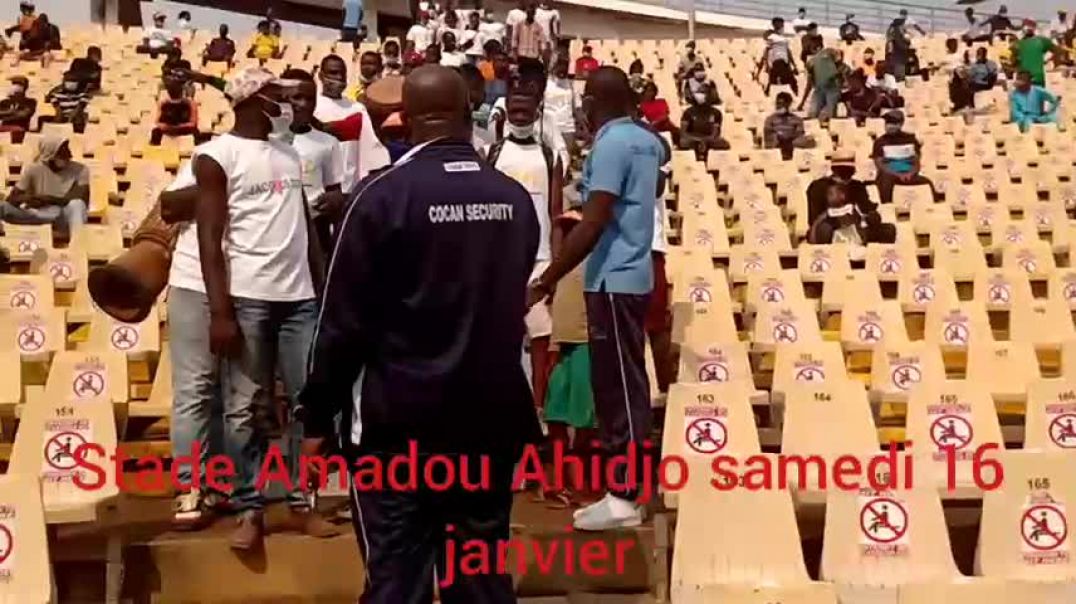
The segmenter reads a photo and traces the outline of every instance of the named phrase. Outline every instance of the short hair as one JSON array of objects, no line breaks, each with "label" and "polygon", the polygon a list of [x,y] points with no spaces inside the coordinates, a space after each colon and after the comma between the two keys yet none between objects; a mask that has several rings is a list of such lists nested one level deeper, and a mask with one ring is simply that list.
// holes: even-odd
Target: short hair
[{"label": "short hair", "polygon": [[785,20],[781,17],[775,17],[771,20],[771,24],[775,26],[779,24],[783,25]]},{"label": "short hair", "polygon": [[306,82],[313,82],[314,79],[311,73],[305,70],[297,68],[288,68],[279,76],[283,79],[299,80]]},{"label": "short hair", "polygon": [[1016,76],[1019,77],[1025,77],[1030,80],[1031,78],[1032,80],[1032,75],[1029,70],[1023,69],[1021,69],[1017,71]]},{"label": "short hair", "polygon": [[338,55],[334,54],[328,54],[321,60],[320,65],[320,69],[325,69],[327,63],[332,62],[338,62],[342,64],[346,67],[346,63],[343,58]]},{"label": "short hair", "polygon": [[382,62],[382,58],[381,54],[375,51],[364,51],[360,57],[360,62],[368,56],[372,56],[376,58],[380,64]]},{"label": "short hair", "polygon": [[178,14],[178,18],[181,19],[185,18],[190,19],[192,15],[189,11],[183,10],[185,11],[180,11]]},{"label": "short hair", "polygon": [[497,40],[492,39],[487,41],[483,45],[483,51],[487,54],[495,54],[499,52],[503,49],[503,45]]},{"label": "short hair", "polygon": [[517,69],[517,75],[514,82],[516,86],[527,83],[534,83],[538,88],[540,93],[544,93],[545,88],[548,76],[545,66],[540,60],[527,57],[523,57],[518,60]]},{"label": "short hair", "polygon": [[790,93],[786,91],[781,91],[783,92],[778,93],[776,97],[776,101],[781,101],[791,103],[793,102],[793,97]]},{"label": "short hair", "polygon": [[91,53],[92,54],[102,55],[102,49],[97,46],[88,46],[86,53],[88,57]]}]

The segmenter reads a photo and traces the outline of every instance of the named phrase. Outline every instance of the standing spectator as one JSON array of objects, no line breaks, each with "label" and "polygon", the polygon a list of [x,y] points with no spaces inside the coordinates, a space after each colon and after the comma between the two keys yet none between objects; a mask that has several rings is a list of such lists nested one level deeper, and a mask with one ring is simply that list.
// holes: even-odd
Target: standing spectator
[{"label": "standing spectator", "polygon": [[763,130],[763,148],[777,148],[781,150],[783,159],[788,160],[792,158],[794,148],[810,148],[815,146],[815,140],[806,134],[803,119],[791,112],[791,107],[793,100],[792,95],[787,92],[782,92],[777,95],[775,103],[776,111],[765,119]]},{"label": "standing spectator", "polygon": [[1032,75],[1027,70],[1021,70],[1017,74],[1013,90],[1010,94],[1010,109],[1011,121],[1019,126],[1021,131],[1027,131],[1030,124],[1041,123],[1057,123],[1056,113],[1060,103],[1060,99],[1042,87],[1033,83]]},{"label": "standing spectator", "polygon": [[838,57],[836,51],[832,49],[822,49],[809,62],[807,66],[808,74],[808,81],[798,110],[803,109],[810,94],[811,100],[811,106],[808,112],[808,117],[828,120],[834,116],[841,92],[841,82]]},{"label": "standing spectator", "polygon": [[643,88],[648,79],[644,72],[644,65],[640,59],[636,59],[629,65],[628,72],[629,83],[633,91],[637,94],[641,94]]},{"label": "standing spectator", "polygon": [[1063,54],[1063,49],[1052,42],[1049,38],[1037,35],[1035,29],[1036,23],[1029,19],[1024,21],[1023,37],[1015,43],[1013,52],[1018,70],[1025,71],[1031,74],[1032,83],[1041,86],[1045,86],[1045,58],[1048,53]]},{"label": "standing spectator", "polygon": [[908,10],[902,7],[899,12],[899,16],[897,20],[900,22],[906,36],[910,36],[913,30],[922,36],[926,36],[927,32],[923,29],[913,17],[909,16]]},{"label": "standing spectator", "polygon": [[862,70],[855,70],[848,79],[848,88],[841,93],[841,101],[845,106],[849,116],[860,126],[864,125],[867,118],[880,117],[882,106],[882,95],[866,85],[866,77]]},{"label": "standing spectator", "polygon": [[345,61],[337,55],[327,55],[320,63],[318,75],[321,85],[321,93],[317,99],[315,118],[320,121],[341,141],[345,159],[343,190],[349,193],[356,183],[373,170],[383,167],[389,163],[387,151],[378,139],[365,106],[344,97],[347,79],[347,69]]},{"label": "standing spectator", "polygon": [[363,25],[363,4],[362,0],[343,0],[344,15],[341,30],[341,40],[348,43],[357,37],[360,26]]},{"label": "standing spectator", "polygon": [[[585,288],[594,395],[604,451],[611,456],[635,449],[636,477],[644,461],[641,445],[650,433],[651,418],[649,386],[645,364],[645,321],[654,280],[651,256],[660,166],[667,160],[666,151],[655,134],[633,122],[634,100],[625,73],[613,67],[602,67],[589,77],[584,95],[584,110],[596,131],[592,150],[583,168],[583,194],[586,199],[582,221],[563,241],[561,254],[555,258],[546,272],[529,285],[528,306],[548,298],[557,282],[586,258]],[[617,469],[616,482],[628,488],[611,490],[601,501],[575,512],[574,527],[583,530],[601,530],[639,525],[643,509],[636,503],[638,484],[627,481],[628,469],[622,465]]]},{"label": "standing spectator", "polygon": [[518,4],[515,8],[510,9],[506,16],[505,24],[506,26],[506,38],[509,50],[514,52],[514,30],[519,24],[526,20],[527,9],[532,4],[534,0],[520,0]]},{"label": "standing spectator", "polygon": [[366,89],[373,83],[381,78],[384,67],[382,63],[382,56],[378,53],[374,51],[367,51],[362,53],[359,60],[359,71],[356,82],[348,91],[345,95],[350,99],[356,101],[361,101],[364,96]]},{"label": "standing spectator", "polygon": [[291,91],[288,99],[293,109],[293,118],[290,135],[292,146],[298,151],[302,164],[303,189],[320,249],[323,254],[331,253],[332,247],[331,227],[342,220],[345,200],[342,188],[344,173],[344,154],[341,144],[335,137],[312,126],[317,98],[317,88],[313,78],[308,72],[297,69],[289,69],[282,74],[283,78],[300,82]]},{"label": "standing spectator", "polygon": [[203,67],[210,62],[226,62],[230,68],[233,65],[236,49],[234,41],[228,37],[229,33],[229,29],[228,25],[222,23],[219,27],[219,36],[209,41],[203,52]]},{"label": "standing spectator", "polygon": [[948,38],[945,43],[947,52],[941,63],[937,68],[940,74],[948,78],[959,68],[964,66],[968,63],[967,58],[967,51],[962,51],[959,47],[959,41],[954,38]]},{"label": "standing spectator", "polygon": [[[309,233],[304,205],[301,157],[295,149],[278,138],[290,129],[290,106],[281,102],[293,82],[277,80],[267,69],[251,68],[234,75],[225,89],[235,114],[233,130],[199,147],[191,164],[199,191],[194,228],[183,232],[177,245],[170,278],[169,308],[177,357],[191,361],[189,375],[173,374],[176,397],[174,418],[186,418],[186,423],[174,429],[191,442],[200,429],[192,416],[203,413],[214,395],[199,388],[217,368],[211,357],[220,358],[221,386],[224,407],[226,452],[237,464],[238,478],[229,502],[238,513],[238,526],[230,539],[231,548],[242,551],[261,549],[265,530],[263,517],[264,497],[258,489],[258,474],[268,441],[256,418],[270,406],[278,366],[292,410],[303,382],[317,311],[315,293],[316,257],[309,254]],[[287,494],[292,521],[310,535],[329,537],[337,532],[318,517],[301,491]],[[291,445],[289,462],[294,470],[299,462]]]},{"label": "standing spectator", "polygon": [[687,98],[689,106],[683,113],[681,117],[679,148],[686,150],[694,150],[699,161],[705,161],[709,150],[726,150],[730,148],[730,144],[721,136],[723,117],[722,113],[708,101],[708,95],[701,91],[693,94]]},{"label": "standing spectator", "polygon": [[580,57],[576,59],[574,73],[575,79],[584,79],[588,78],[590,73],[597,70],[601,65],[593,56],[593,49],[589,44],[585,44],[582,49],[582,53]]},{"label": "standing spectator", "polygon": [[449,67],[458,67],[466,62],[466,55],[457,46],[456,34],[452,31],[445,31],[442,40],[440,64]]},{"label": "standing spectator", "polygon": [[999,74],[999,69],[998,65],[987,57],[987,48],[981,47],[976,50],[976,61],[970,65],[969,70],[970,88],[973,93],[992,89],[996,85]]},{"label": "standing spectator", "polygon": [[[492,73],[492,79],[487,80],[486,89],[486,102],[491,108],[507,95],[511,64],[506,54],[497,42],[492,40],[487,43],[487,51],[492,53],[486,64]],[[486,71],[482,71],[484,78]]]},{"label": "standing spectator", "polygon": [[31,128],[31,121],[36,111],[37,101],[26,94],[30,83],[25,76],[14,76],[9,79],[11,85],[7,97],[0,102],[0,132],[10,132],[12,143],[21,144],[26,132]]},{"label": "standing spectator", "polygon": [[561,27],[559,10],[553,7],[549,0],[540,0],[535,15],[535,19],[542,27],[544,33],[551,47],[555,46],[560,37]]},{"label": "standing spectator", "polygon": [[465,28],[462,32],[459,42],[467,57],[467,61],[473,65],[477,65],[484,54],[485,35],[480,31],[481,25],[480,15],[478,11],[472,11],[468,17],[468,22]]},{"label": "standing spectator", "polygon": [[91,93],[100,91],[102,70],[101,66],[102,56],[101,48],[97,46],[89,46],[86,52],[86,56],[74,59],[71,64],[69,71],[76,75],[84,85],[86,90]]},{"label": "standing spectator", "polygon": [[257,32],[247,53],[247,58],[256,58],[263,62],[271,59],[280,58],[282,54],[280,34],[274,34],[272,30],[273,22],[267,20],[259,22]]},{"label": "standing spectator", "polygon": [[419,21],[411,26],[406,35],[405,40],[413,44],[415,49],[425,49],[434,41],[434,31],[430,24],[429,15],[424,12],[420,12],[419,17]]},{"label": "standing spectator", "polygon": [[[525,90],[539,99],[543,99],[548,80],[548,75],[542,62],[536,59],[525,58],[520,60],[515,78],[511,88]],[[538,128],[538,134],[542,143],[552,149],[559,161],[559,166],[568,167],[570,160],[567,145],[551,114],[542,112]],[[494,102],[491,114],[491,121],[498,140],[503,136],[504,125],[507,117],[507,107],[506,98],[501,98]]]},{"label": "standing spectator", "polygon": [[495,20],[491,12],[485,10],[479,29],[484,41],[483,48],[488,41],[494,40],[498,42],[503,46],[507,40],[506,33],[506,24]]},{"label": "standing spectator", "polygon": [[[534,266],[528,282],[537,278],[548,268],[554,253],[552,246],[552,217],[561,214],[564,169],[551,148],[543,143],[536,127],[541,115],[539,107],[541,99],[530,86],[516,84],[509,93],[507,100],[507,120],[505,126],[507,136],[491,146],[487,155],[487,162],[516,181],[530,194],[538,220],[539,237]],[[549,369],[549,346],[553,323],[547,303],[540,302],[529,309],[525,318],[531,363],[532,390],[536,407],[544,403]]]},{"label": "standing spectator", "polygon": [[503,44],[496,40],[487,40],[483,45],[483,58],[477,62],[477,66],[484,79],[488,82],[493,80],[496,76],[495,63],[495,58],[503,55]]},{"label": "standing spectator", "polygon": [[452,33],[456,41],[459,41],[462,31],[459,26],[459,18],[455,10],[449,10],[444,14],[440,28],[438,26],[436,38],[437,42],[443,45],[444,41],[444,36],[449,33]]},{"label": "standing spectator", "polygon": [[801,61],[806,65],[809,59],[814,56],[824,48],[824,37],[819,33],[817,23],[812,22],[808,26],[806,33],[802,36],[801,43]]},{"label": "standing spectator", "polygon": [[45,102],[52,104],[56,114],[52,116],[40,116],[38,120],[38,129],[44,123],[69,123],[73,125],[75,132],[82,133],[87,122],[86,107],[89,101],[89,96],[86,92],[83,84],[75,74],[68,72],[64,74],[62,83],[48,92],[45,98]]},{"label": "standing spectator", "polygon": [[1058,45],[1064,45],[1065,38],[1071,30],[1071,26],[1069,22],[1067,11],[1058,9],[1056,18],[1051,23],[1048,30],[1049,37]]},{"label": "standing spectator", "polygon": [[765,66],[769,76],[765,89],[765,95],[769,94],[772,85],[790,86],[796,95],[799,91],[798,83],[796,79],[797,71],[787,39],[784,34],[784,20],[778,17],[772,20],[773,29],[765,34],[766,46],[762,55],[759,60],[755,76],[756,80]]},{"label": "standing spectator", "polygon": [[898,82],[903,82],[908,71],[908,63],[912,48],[910,39],[906,35],[903,25],[895,19],[886,32],[886,62],[891,72]]},{"label": "standing spectator", "polygon": [[841,24],[838,31],[840,39],[849,45],[857,41],[865,40],[861,34],[859,25],[854,22],[853,19],[855,15],[851,13],[847,13],[845,22]]},{"label": "standing spectator", "polygon": [[62,232],[71,233],[86,223],[90,196],[90,174],[87,166],[73,160],[66,136],[48,135],[41,138],[34,161],[23,169],[16,184],[8,194],[7,200],[0,204],[0,221],[15,224],[52,224]]},{"label": "standing spectator", "polygon": [[37,17],[35,13],[35,7],[34,3],[28,0],[22,0],[19,4],[20,13],[19,17],[14,25],[5,29],[4,34],[9,37],[18,31],[22,38],[26,38],[33,28]]},{"label": "standing spectator", "polygon": [[193,99],[186,96],[184,90],[186,79],[177,75],[173,71],[165,74],[163,80],[167,97],[159,102],[157,122],[151,133],[150,144],[154,146],[160,145],[164,136],[174,137],[192,135],[198,140],[198,103]]},{"label": "standing spectator", "polygon": [[800,7],[797,12],[797,16],[792,23],[794,33],[798,34],[802,34],[806,32],[811,22],[807,18],[807,13],[806,8]]},{"label": "standing spectator", "polygon": [[527,58],[542,59],[549,46],[549,41],[546,36],[543,27],[535,20],[536,14],[536,7],[531,3],[526,9],[526,15],[524,20],[512,28],[512,41],[513,57],[517,60],[521,58]]},{"label": "standing spectator", "polygon": [[575,115],[578,108],[574,86],[568,74],[568,67],[569,61],[567,55],[558,55],[552,66],[543,101],[543,112],[556,127],[568,144],[569,150],[574,149],[576,125]]},{"label": "standing spectator", "polygon": [[648,81],[641,96],[639,106],[639,113],[656,132],[670,132],[676,140],[679,136],[679,129],[677,125],[673,124],[670,115],[670,108],[668,102],[662,98],[658,98],[658,87],[653,81]]},{"label": "standing spectator", "polygon": [[976,42],[988,42],[992,39],[989,21],[984,21],[980,24],[976,19],[974,9],[970,6],[965,9],[966,27],[961,39],[969,46]]},{"label": "standing spectator", "polygon": [[1012,22],[1008,17],[1008,10],[1006,5],[1001,5],[997,13],[988,18],[985,23],[989,26],[990,35],[1002,34],[1016,30]]},{"label": "standing spectator", "polygon": [[933,183],[920,173],[920,153],[921,145],[915,135],[903,131],[904,117],[902,111],[894,110],[884,114],[885,133],[875,140],[872,153],[877,169],[876,183],[882,204],[892,203],[894,186],[930,185],[933,192]]},{"label": "standing spectator", "polygon": [[192,16],[189,11],[184,10],[179,12],[177,16],[177,21],[178,33],[184,35],[188,40],[194,38],[195,30],[191,23]]},{"label": "standing spectator", "polygon": [[153,17],[154,26],[145,30],[141,44],[136,48],[136,52],[144,54],[149,54],[152,58],[156,58],[158,54],[164,53],[177,45],[175,36],[170,30],[166,29],[166,15],[161,12],[156,12]]},{"label": "standing spectator", "polygon": [[382,76],[393,76],[400,75],[403,67],[400,51],[400,44],[395,40],[388,40],[384,45],[382,50],[383,66]]}]

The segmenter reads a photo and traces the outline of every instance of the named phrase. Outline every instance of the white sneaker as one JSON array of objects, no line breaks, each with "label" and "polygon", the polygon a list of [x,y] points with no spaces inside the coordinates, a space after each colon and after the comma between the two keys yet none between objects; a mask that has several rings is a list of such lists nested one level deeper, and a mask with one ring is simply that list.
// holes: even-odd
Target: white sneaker
[{"label": "white sneaker", "polygon": [[609,495],[606,497],[584,514],[575,518],[573,524],[575,529],[583,531],[603,531],[621,528],[636,527],[642,524],[643,514],[641,506],[629,501]]},{"label": "white sneaker", "polygon": [[173,506],[173,518],[172,523],[174,528],[178,530],[192,530],[198,528],[205,520],[205,514],[202,505],[202,499],[200,491],[193,488],[190,492],[178,494],[174,499]]},{"label": "white sneaker", "polygon": [[607,493],[603,498],[595,502],[574,511],[573,512],[573,519],[578,519],[595,511],[601,507],[609,498],[613,497],[611,494]]}]

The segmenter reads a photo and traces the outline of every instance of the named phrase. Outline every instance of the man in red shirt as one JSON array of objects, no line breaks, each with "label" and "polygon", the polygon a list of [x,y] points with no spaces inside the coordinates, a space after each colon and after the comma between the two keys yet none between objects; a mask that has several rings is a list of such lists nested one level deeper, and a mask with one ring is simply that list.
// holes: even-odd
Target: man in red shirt
[{"label": "man in red shirt", "polygon": [[592,55],[592,46],[586,45],[582,49],[583,55],[576,60],[575,65],[575,79],[585,79],[588,77],[589,73],[599,68],[600,64]]}]

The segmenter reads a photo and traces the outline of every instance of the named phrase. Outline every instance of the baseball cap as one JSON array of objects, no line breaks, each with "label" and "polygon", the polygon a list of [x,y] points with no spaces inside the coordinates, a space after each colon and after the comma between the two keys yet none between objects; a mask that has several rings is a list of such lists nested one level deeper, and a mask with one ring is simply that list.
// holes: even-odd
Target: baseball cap
[{"label": "baseball cap", "polygon": [[227,81],[224,92],[225,96],[229,98],[232,108],[256,94],[268,85],[275,85],[286,87],[295,87],[302,83],[298,80],[291,80],[278,78],[270,71],[262,67],[249,67],[238,72]]}]

